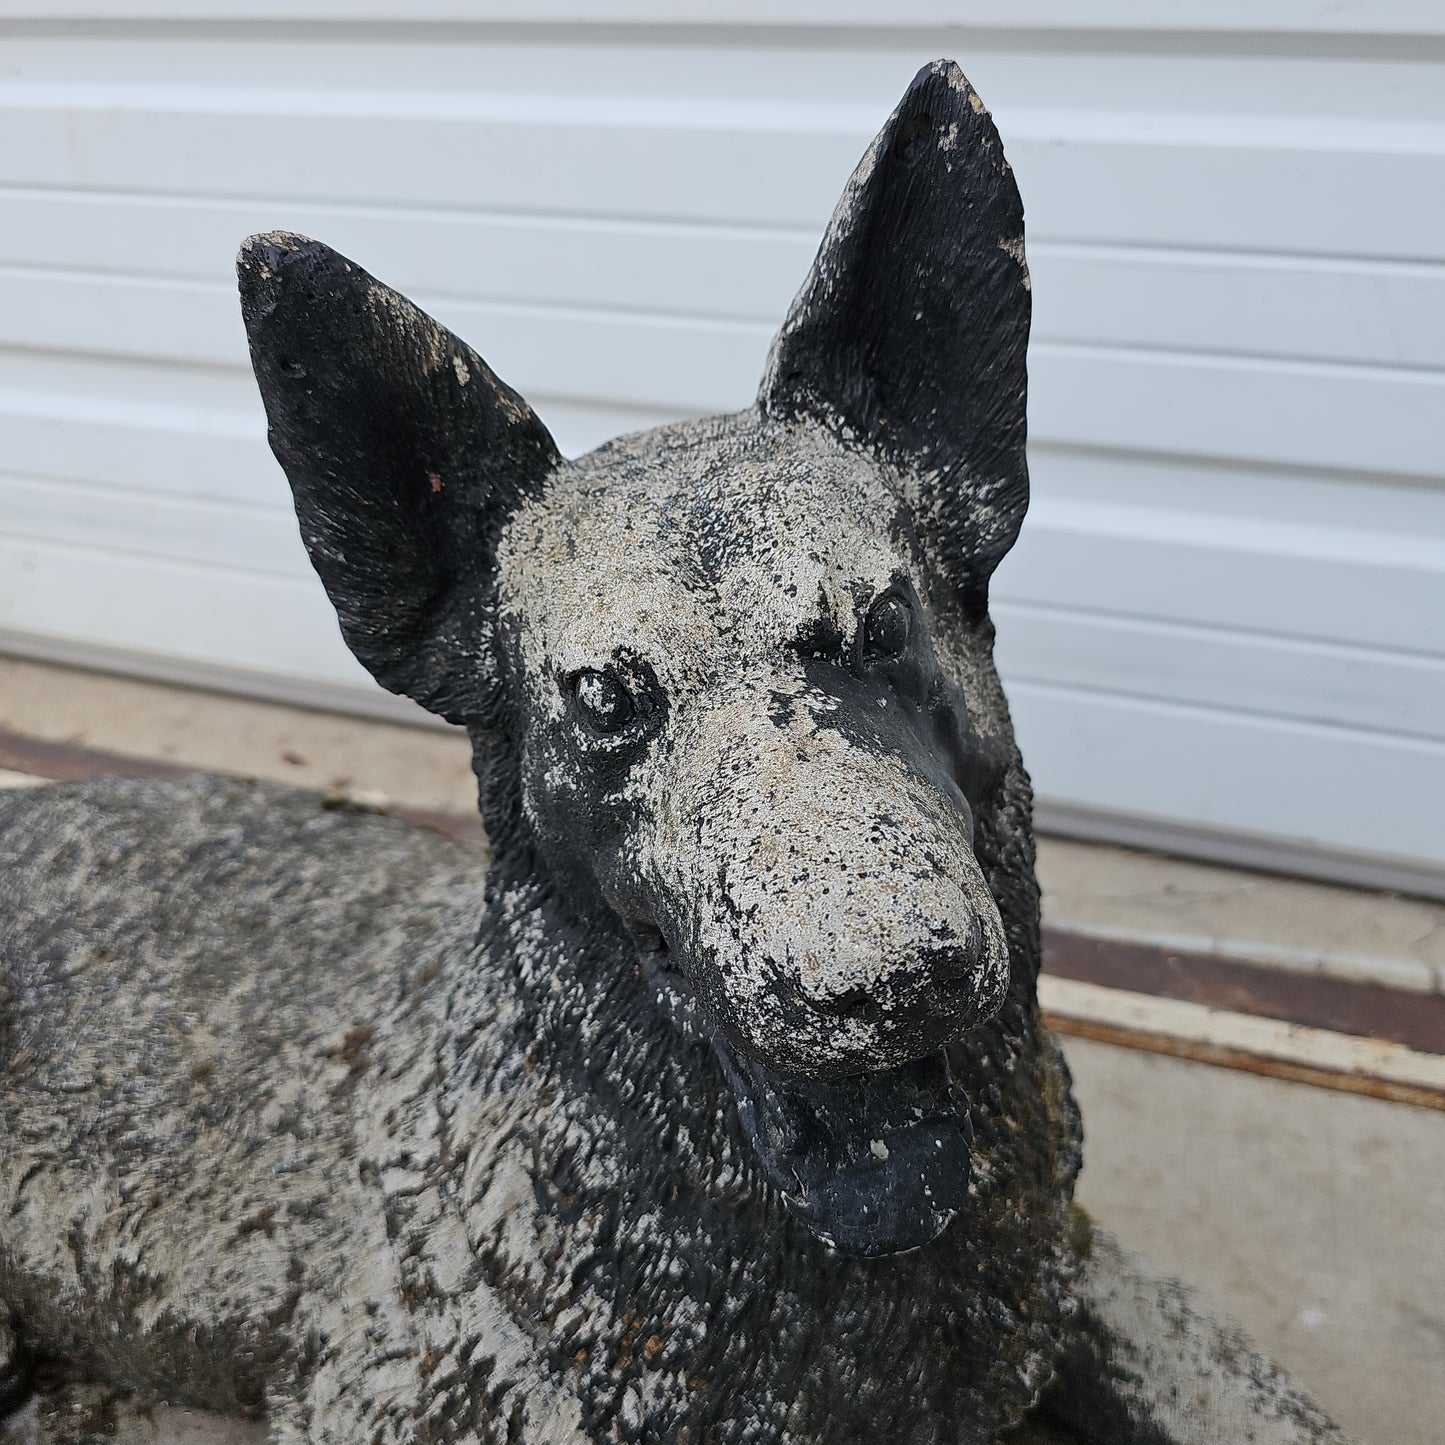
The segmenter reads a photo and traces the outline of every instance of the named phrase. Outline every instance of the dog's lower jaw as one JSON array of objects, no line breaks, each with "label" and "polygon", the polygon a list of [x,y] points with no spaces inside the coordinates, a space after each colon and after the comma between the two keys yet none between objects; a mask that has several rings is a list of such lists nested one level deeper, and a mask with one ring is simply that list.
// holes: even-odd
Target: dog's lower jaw
[{"label": "dog's lower jaw", "polygon": [[736,1101],[740,1123],[764,1171],[794,1217],[821,1240],[847,1254],[870,1257],[900,1254],[925,1246],[938,1238],[968,1205],[973,1130],[966,1100],[953,1079],[943,1050],[892,1069],[829,1082],[785,1078],[715,1037],[712,1042]]}]

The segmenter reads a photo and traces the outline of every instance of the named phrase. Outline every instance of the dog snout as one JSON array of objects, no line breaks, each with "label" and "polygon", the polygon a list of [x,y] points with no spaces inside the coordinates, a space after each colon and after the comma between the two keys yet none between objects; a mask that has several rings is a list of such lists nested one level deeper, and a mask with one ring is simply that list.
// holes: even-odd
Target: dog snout
[{"label": "dog snout", "polygon": [[970,843],[966,804],[943,767],[914,762],[850,714],[842,718],[831,697],[804,691],[789,709],[760,713],[750,692],[691,720],[687,746],[671,755],[681,774],[672,795],[688,804],[665,813],[647,855],[659,863],[653,890],[672,920],[663,930],[677,941],[677,967],[739,1050],[786,1074],[825,1080],[889,1068],[942,1048],[997,1009],[1008,977],[1007,947],[994,901]]}]

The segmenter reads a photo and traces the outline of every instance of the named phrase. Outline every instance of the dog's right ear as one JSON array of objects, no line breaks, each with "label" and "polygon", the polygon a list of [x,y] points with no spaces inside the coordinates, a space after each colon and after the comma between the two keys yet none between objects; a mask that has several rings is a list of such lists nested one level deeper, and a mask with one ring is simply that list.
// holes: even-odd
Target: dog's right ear
[{"label": "dog's right ear", "polygon": [[537,490],[561,459],[549,433],[520,397],[503,384],[471,349],[407,300],[328,247],[299,236],[278,233],[248,238],[238,257],[238,276],[253,365],[269,421],[269,441],[291,484],[303,540],[338,615],[345,641],[378,682],[454,722],[487,722],[496,706],[498,676],[491,625],[491,572],[499,527],[521,499]]}]

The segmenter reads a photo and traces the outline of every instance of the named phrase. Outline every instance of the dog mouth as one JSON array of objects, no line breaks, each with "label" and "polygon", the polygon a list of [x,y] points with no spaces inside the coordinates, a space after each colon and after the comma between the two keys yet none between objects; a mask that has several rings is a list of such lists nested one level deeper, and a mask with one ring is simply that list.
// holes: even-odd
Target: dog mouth
[{"label": "dog mouth", "polygon": [[825,1243],[851,1256],[878,1257],[915,1250],[937,1239],[968,1204],[973,1135],[968,1101],[943,1048],[891,1068],[825,1081],[786,1076],[736,1048],[710,1024],[656,929],[632,929],[649,975],[659,989],[659,1001],[686,1031],[709,1039],[734,1098],[740,1123],[764,1172],[794,1217]]},{"label": "dog mouth", "polygon": [[787,1078],[734,1051],[723,1039],[713,1038],[714,1047],[733,1091],[742,1125],[767,1176],[777,1188],[791,1213],[819,1238],[846,1253],[866,1257],[896,1254],[922,1247],[937,1238],[967,1206],[974,1132],[966,1100],[943,1050],[893,1068],[829,1082]]}]

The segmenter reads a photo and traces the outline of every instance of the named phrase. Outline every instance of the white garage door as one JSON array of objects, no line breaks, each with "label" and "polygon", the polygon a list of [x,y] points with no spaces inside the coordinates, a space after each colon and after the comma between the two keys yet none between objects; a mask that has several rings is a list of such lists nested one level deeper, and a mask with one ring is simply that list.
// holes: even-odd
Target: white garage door
[{"label": "white garage door", "polygon": [[901,0],[122,0],[0,0],[0,645],[49,657],[119,658],[132,668],[367,706],[374,692],[345,653],[299,548],[246,367],[229,266],[241,235],[282,226],[319,236],[410,293],[474,343],[576,452],[622,430],[749,402],[770,334],[805,270],[843,179],[917,67],[939,53],[957,57],[995,111],[1026,197],[1036,302],[1032,418],[1035,501],[1024,539],[996,582],[1001,656],[1046,820],[1056,827],[1444,891],[1445,867],[1445,10],[1427,0],[975,0],[967,5]]}]

